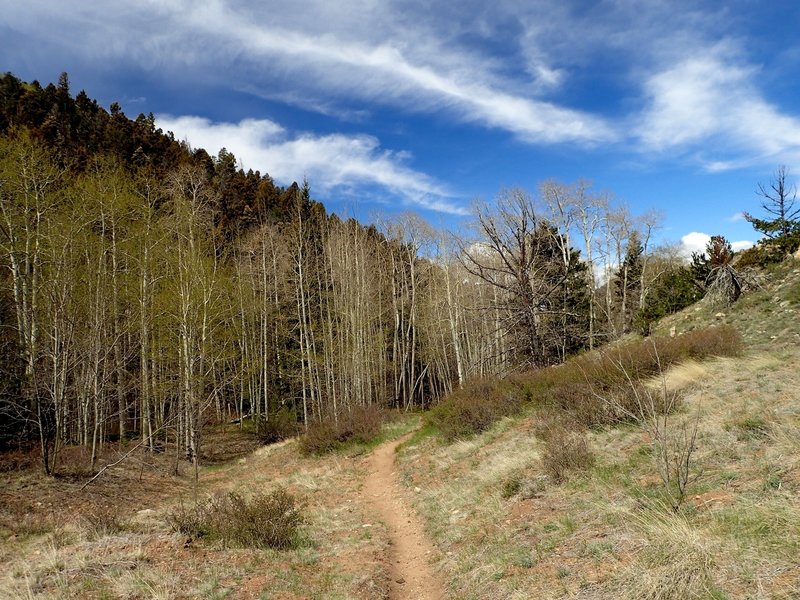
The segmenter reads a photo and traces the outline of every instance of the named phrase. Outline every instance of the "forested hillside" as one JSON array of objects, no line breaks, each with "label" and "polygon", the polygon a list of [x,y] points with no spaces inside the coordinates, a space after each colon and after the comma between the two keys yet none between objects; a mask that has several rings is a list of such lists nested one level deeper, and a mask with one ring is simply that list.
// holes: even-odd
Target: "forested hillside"
[{"label": "forested hillside", "polygon": [[368,226],[327,213],[306,184],[280,187],[266,174],[241,170],[230,151],[195,149],[156,128],[153,114],[129,119],[115,102],[107,112],[83,91],[73,98],[66,73],[56,85],[27,84],[8,73],[0,79],[0,387],[2,445],[37,442],[46,473],[57,471],[62,447],[75,444],[91,449],[91,468],[105,444],[119,443],[175,453],[176,458],[197,459],[206,424],[250,416],[259,424],[280,423],[302,428],[317,422],[335,422],[363,407],[414,409],[431,406],[466,380],[562,362],[567,356],[604,343],[694,301],[701,293],[698,277],[671,249],[651,247],[657,216],[635,217],[583,183],[544,182],[535,196],[519,189],[501,190],[494,204],[478,206],[474,230],[467,237],[436,231],[416,215],[406,214]]}]

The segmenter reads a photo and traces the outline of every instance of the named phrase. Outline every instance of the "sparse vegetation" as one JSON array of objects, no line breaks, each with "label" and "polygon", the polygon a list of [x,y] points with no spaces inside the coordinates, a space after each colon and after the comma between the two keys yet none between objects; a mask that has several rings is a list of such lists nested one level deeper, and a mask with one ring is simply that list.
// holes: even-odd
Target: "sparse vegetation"
[{"label": "sparse vegetation", "polygon": [[80,520],[84,530],[93,538],[101,538],[110,535],[119,533],[125,530],[128,525],[128,519],[118,507],[112,504],[107,504],[94,507],[93,511],[88,511],[81,515]]}]

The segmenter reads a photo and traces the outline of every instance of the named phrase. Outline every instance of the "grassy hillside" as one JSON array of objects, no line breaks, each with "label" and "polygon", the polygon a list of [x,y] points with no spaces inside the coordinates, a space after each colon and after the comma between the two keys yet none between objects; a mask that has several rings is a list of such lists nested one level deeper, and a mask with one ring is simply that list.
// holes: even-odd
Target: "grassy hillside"
[{"label": "grassy hillside", "polygon": [[656,333],[677,335],[721,323],[734,326],[745,339],[746,351],[741,357],[684,362],[650,383],[683,393],[683,406],[665,422],[668,431],[678,442],[697,417],[697,434],[690,462],[687,495],[676,511],[671,508],[654,454],[653,435],[639,424],[606,425],[585,430],[589,456],[579,457],[575,470],[553,475],[553,453],[575,444],[563,433],[554,441],[543,424],[553,419],[552,407],[534,404],[513,418],[506,418],[476,437],[446,445],[435,435],[419,435],[399,453],[403,476],[410,486],[421,489],[416,503],[442,553],[439,565],[448,578],[453,598],[800,598],[800,444],[800,321],[800,269],[788,263],[765,275],[761,288],[727,309],[701,303],[661,322]]}]

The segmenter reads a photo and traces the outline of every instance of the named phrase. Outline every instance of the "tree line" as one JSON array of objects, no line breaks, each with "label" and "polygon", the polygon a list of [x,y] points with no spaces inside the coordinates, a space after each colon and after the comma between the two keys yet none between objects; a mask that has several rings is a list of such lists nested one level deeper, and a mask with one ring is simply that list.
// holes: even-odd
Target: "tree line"
[{"label": "tree line", "polygon": [[[103,447],[111,443],[138,444],[152,451],[170,450],[178,460],[199,458],[206,424],[249,416],[262,422],[286,418],[301,425],[340,418],[359,408],[373,406],[411,410],[430,406],[469,379],[500,375],[518,368],[550,365],[637,328],[642,315],[665,298],[682,302],[657,284],[668,274],[691,282],[691,273],[672,251],[651,248],[657,216],[635,217],[583,183],[544,182],[534,196],[521,189],[503,190],[492,204],[477,205],[473,231],[459,235],[437,231],[416,215],[406,214],[369,226],[328,213],[312,197],[308,184],[277,187],[269,176],[237,169],[235,157],[223,148],[214,158],[154,129],[152,118],[127,119],[116,106],[87,115],[80,106],[96,106],[82,93],[72,100],[65,75],[56,87],[24,84],[7,74],[2,80],[0,155],[0,414],[4,444],[35,439],[47,474],[57,470],[61,448],[74,443],[88,448],[92,469]],[[114,131],[135,131],[135,144],[115,138]]]}]

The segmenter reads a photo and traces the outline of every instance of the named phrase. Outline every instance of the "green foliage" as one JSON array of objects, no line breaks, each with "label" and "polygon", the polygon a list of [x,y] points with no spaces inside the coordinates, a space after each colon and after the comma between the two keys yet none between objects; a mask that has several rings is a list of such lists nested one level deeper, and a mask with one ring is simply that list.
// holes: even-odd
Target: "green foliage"
[{"label": "green foliage", "polygon": [[335,420],[332,415],[310,424],[306,432],[299,440],[299,449],[303,455],[321,455],[341,448],[347,444],[354,443],[368,444],[380,435],[382,427],[387,418],[386,411],[376,406],[370,405],[363,407],[356,407],[340,415]]},{"label": "green foliage", "polygon": [[703,294],[700,288],[695,281],[695,274],[690,267],[677,266],[662,273],[652,285],[643,308],[638,311],[635,317],[635,323],[636,327],[642,335],[649,335],[652,324],[665,316],[675,313],[700,300]]},{"label": "green foliage", "polygon": [[268,494],[259,494],[248,500],[236,492],[215,495],[189,509],[182,504],[168,515],[169,524],[174,531],[196,538],[206,538],[220,542],[225,546],[285,549],[296,547],[300,541],[301,528],[307,521],[302,506],[293,495],[280,488]]},{"label": "green foliage", "polygon": [[800,207],[796,207],[796,186],[787,181],[788,169],[784,166],[778,166],[769,185],[759,184],[758,193],[762,198],[761,207],[765,213],[765,218],[760,218],[748,213],[744,213],[745,218],[754,228],[766,238],[758,243],[757,250],[750,252],[746,259],[748,263],[761,266],[782,260],[785,256],[794,252],[800,247]]}]

